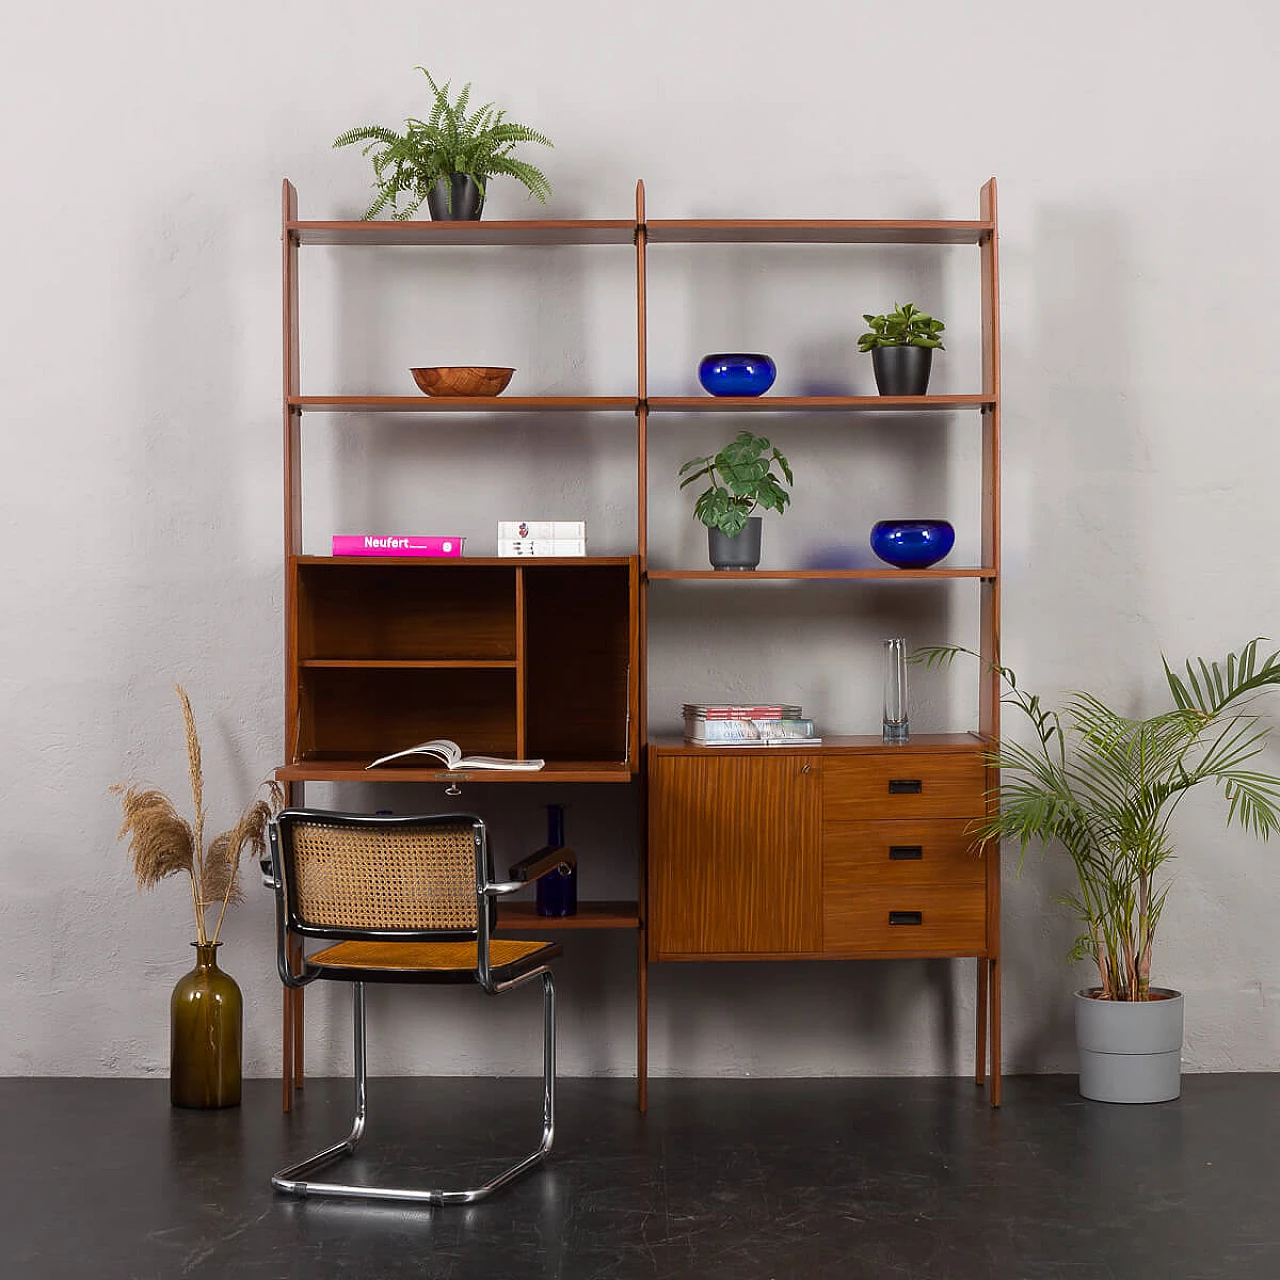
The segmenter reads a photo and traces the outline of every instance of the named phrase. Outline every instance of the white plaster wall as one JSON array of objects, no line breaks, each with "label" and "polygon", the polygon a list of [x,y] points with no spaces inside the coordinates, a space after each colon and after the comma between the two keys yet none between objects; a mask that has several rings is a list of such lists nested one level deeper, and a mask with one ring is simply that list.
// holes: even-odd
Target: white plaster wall
[{"label": "white plaster wall", "polygon": [[[1089,685],[1140,710],[1159,694],[1159,654],[1215,653],[1277,627],[1274,403],[1276,111],[1271,62],[1280,16],[1265,3],[1043,6],[1015,0],[888,5],[654,0],[641,6],[228,1],[212,9],[124,0],[108,7],[77,1],[10,13],[0,54],[2,319],[4,608],[0,613],[0,1073],[142,1075],[167,1071],[167,993],[188,962],[189,911],[180,882],[139,898],[128,872],[111,782],[137,776],[183,794],[185,770],[174,680],[189,688],[203,730],[209,802],[224,823],[279,758],[281,717],[279,197],[282,176],[297,183],[304,218],[355,216],[367,200],[366,161],[328,145],[342,128],[421,110],[420,61],[551,134],[552,216],[630,217],[635,179],[646,180],[650,216],[974,216],[981,181],[1000,180],[1005,427],[1004,656],[1036,689]],[[438,266],[411,255],[304,260],[305,386],[319,390],[399,390],[409,363],[513,363],[525,392],[625,388],[632,374],[629,257],[594,248]],[[657,966],[650,970],[653,1074],[864,1074],[968,1071],[972,1029],[971,965],[900,964]],[[351,424],[307,422],[308,541],[373,524],[463,532],[483,550],[500,515],[587,516],[595,551],[627,549],[633,522],[627,423]],[[698,355],[743,344],[777,353],[787,384],[869,385],[858,317],[910,294],[953,321],[937,386],[968,390],[977,361],[972,267],[962,251],[903,256],[782,251],[778,273],[723,253],[654,261],[653,390],[691,390]],[[1222,831],[1220,805],[1198,796],[1189,806],[1156,977],[1188,992],[1187,1068],[1264,1071],[1277,1065],[1279,851]],[[701,637],[675,594],[654,592],[654,722],[690,694],[757,689],[801,698],[834,731],[866,731],[877,710],[869,657],[901,598],[819,591],[782,593],[791,620],[772,628],[736,603]],[[971,425],[957,418],[942,456],[895,490],[907,451],[824,423],[790,426],[798,510],[768,528],[768,555],[781,563],[914,497],[963,515],[973,508]],[[1006,1069],[1072,1070],[1067,993],[1089,976],[1062,963],[1074,930],[1053,904],[1062,868],[1037,862],[1005,883]],[[531,1003],[455,993],[374,1001],[376,1072],[531,1071],[537,1018]],[[571,936],[562,969],[563,1072],[624,1075],[632,1071],[634,947],[629,935]],[[512,854],[540,839],[541,804],[566,798],[586,894],[633,887],[635,795],[607,788],[565,794],[544,786],[472,793]],[[254,885],[225,928],[225,964],[246,989],[246,1070],[278,1069],[278,1008],[268,896]],[[322,992],[310,1002],[310,1069],[333,1070],[347,1060],[344,1013]],[[933,595],[907,619],[912,642],[967,634],[970,594]],[[697,562],[700,533],[658,470],[653,511],[673,527],[654,555]],[[972,716],[961,695],[921,681],[916,723],[948,728]],[[674,423],[660,444],[673,465],[703,448],[704,425]],[[491,216],[533,215],[517,188],[496,186]],[[432,806],[432,789],[335,802]]]}]

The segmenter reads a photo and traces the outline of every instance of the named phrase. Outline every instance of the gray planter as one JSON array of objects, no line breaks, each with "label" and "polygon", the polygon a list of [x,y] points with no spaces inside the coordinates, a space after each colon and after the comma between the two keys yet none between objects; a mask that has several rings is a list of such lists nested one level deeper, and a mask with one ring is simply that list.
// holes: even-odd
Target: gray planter
[{"label": "gray planter", "polygon": [[1175,990],[1152,988],[1151,993],[1165,998],[1139,1002],[1098,1000],[1087,991],[1075,992],[1076,1035],[1079,1054],[1079,1091],[1084,1098],[1112,1103],[1147,1103],[1173,1100],[1180,1096],[1180,1063],[1183,1038],[1183,995]]},{"label": "gray planter", "polygon": [[711,564],[715,570],[751,570],[757,568],[761,555],[762,517],[748,517],[746,525],[739,534],[731,537],[716,528],[708,528],[708,548]]}]

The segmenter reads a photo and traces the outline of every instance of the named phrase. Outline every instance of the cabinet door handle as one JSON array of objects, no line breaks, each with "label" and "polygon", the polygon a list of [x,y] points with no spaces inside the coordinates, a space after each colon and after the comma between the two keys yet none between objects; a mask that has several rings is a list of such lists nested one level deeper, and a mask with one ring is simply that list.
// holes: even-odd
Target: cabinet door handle
[{"label": "cabinet door handle", "polygon": [[923,791],[922,781],[918,779],[889,779],[888,784],[888,794],[919,794]]},{"label": "cabinet door handle", "polygon": [[923,847],[919,845],[890,845],[888,855],[890,860],[921,860],[923,856]]},{"label": "cabinet door handle", "polygon": [[898,911],[891,910],[888,914],[888,921],[890,926],[919,926],[923,924],[923,912],[918,910]]}]

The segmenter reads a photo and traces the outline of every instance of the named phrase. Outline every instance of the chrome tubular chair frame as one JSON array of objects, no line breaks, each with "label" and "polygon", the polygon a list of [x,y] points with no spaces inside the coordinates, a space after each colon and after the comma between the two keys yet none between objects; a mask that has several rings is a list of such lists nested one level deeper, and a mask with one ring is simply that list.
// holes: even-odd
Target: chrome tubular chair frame
[{"label": "chrome tubular chair frame", "polygon": [[[491,935],[495,899],[523,888],[540,876],[576,861],[572,849],[544,849],[512,867],[510,881],[496,882],[492,876],[483,821],[471,814],[451,814],[426,817],[377,817],[288,809],[270,825],[271,867],[264,866],[264,879],[276,892],[278,968],[285,986],[300,987],[323,977],[347,980],[352,988],[354,1047],[354,1120],[348,1137],[274,1174],[271,1180],[277,1190],[294,1195],[405,1201],[431,1205],[468,1204],[480,1201],[542,1163],[552,1149],[554,1138],[556,1034],[554,976],[546,962],[515,970],[491,964]],[[290,932],[307,936],[364,941],[465,939],[476,941],[475,967],[452,971],[448,981],[473,980],[492,996],[541,978],[543,990],[543,1117],[541,1142],[535,1149],[478,1187],[458,1190],[376,1186],[313,1179],[314,1174],[354,1154],[365,1134],[368,1112],[368,1085],[366,1043],[365,977],[378,978],[367,966],[342,974],[304,956],[301,969],[294,972],[287,957]],[[299,912],[292,832],[300,824],[366,833],[398,827],[456,827],[468,823],[474,845],[476,899],[475,928],[376,928],[307,923]],[[416,981],[422,976],[411,972],[391,980]],[[536,954],[555,955],[559,948],[543,947]]]}]

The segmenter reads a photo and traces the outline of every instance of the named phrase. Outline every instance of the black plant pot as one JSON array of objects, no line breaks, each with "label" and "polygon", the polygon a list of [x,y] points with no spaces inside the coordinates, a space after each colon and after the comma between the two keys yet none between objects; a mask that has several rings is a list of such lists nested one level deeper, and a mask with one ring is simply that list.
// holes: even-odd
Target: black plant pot
[{"label": "black plant pot", "polygon": [[483,189],[468,175],[453,174],[439,179],[427,193],[427,204],[433,220],[480,220],[485,197]]},{"label": "black plant pot", "polygon": [[762,517],[748,517],[746,525],[738,535],[730,536],[717,528],[708,528],[708,546],[710,562],[715,570],[754,570],[760,562],[761,553]]},{"label": "black plant pot", "polygon": [[886,396],[922,396],[926,394],[930,375],[933,348],[902,345],[876,347],[872,349],[873,368],[879,393]]}]

